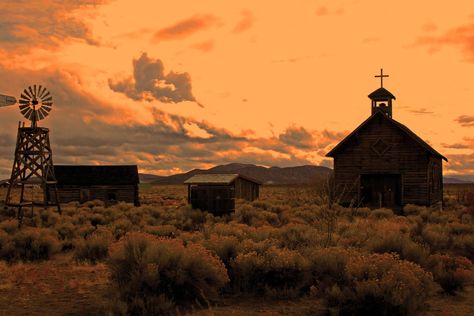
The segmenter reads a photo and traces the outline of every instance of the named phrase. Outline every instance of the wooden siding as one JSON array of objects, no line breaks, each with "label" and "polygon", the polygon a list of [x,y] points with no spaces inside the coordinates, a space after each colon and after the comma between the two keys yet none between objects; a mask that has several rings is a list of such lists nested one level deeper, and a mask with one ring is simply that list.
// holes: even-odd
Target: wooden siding
[{"label": "wooden siding", "polygon": [[[139,206],[138,193],[138,185],[119,185],[111,186],[113,185],[89,186],[67,185],[58,186],[58,191],[60,202],[65,203],[76,201],[82,203],[93,200],[101,200],[107,205],[122,201],[128,203],[132,203],[136,206]],[[52,192],[49,192],[51,200]]]},{"label": "wooden siding", "polygon": [[[335,180],[338,190],[345,192],[342,202],[347,203],[358,200],[360,196],[360,174],[399,174],[401,178],[401,194],[402,204],[411,203],[415,204],[428,205],[441,199],[442,187],[430,195],[429,188],[429,165],[433,169],[437,179],[442,176],[442,168],[441,159],[433,157],[421,146],[395,126],[380,116],[368,122],[334,157],[334,168]],[[374,145],[379,140],[388,146],[385,152],[381,153],[374,149]]]},{"label": "wooden siding", "polygon": [[245,199],[251,201],[256,200],[259,196],[259,184],[253,182],[242,178],[237,178],[234,182],[235,193],[235,197]]}]

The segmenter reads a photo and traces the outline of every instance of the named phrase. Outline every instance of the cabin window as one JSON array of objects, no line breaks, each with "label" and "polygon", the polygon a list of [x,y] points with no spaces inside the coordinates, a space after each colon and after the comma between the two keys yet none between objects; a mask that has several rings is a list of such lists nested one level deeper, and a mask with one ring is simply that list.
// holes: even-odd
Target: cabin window
[{"label": "cabin window", "polygon": [[112,192],[108,192],[107,195],[108,202],[109,201],[115,201],[117,200],[116,193]]}]

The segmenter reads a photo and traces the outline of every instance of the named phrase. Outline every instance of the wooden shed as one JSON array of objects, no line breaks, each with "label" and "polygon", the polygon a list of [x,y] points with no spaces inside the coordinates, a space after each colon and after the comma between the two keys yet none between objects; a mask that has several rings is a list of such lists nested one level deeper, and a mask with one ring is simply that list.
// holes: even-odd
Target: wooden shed
[{"label": "wooden shed", "polygon": [[198,174],[183,182],[188,185],[188,202],[195,208],[208,211],[216,215],[228,213],[235,211],[235,198],[240,198],[252,201],[259,197],[259,188],[260,182],[238,174]]},{"label": "wooden shed", "polygon": [[334,174],[336,190],[341,197],[341,204],[347,204],[354,203],[371,207],[385,207],[399,210],[404,204],[432,205],[442,201],[443,191],[442,161],[447,159],[419,137],[407,127],[392,118],[392,101],[396,97],[383,87],[370,94],[372,115],[325,155],[334,158]]},{"label": "wooden shed", "polygon": [[[132,203],[136,206],[140,206],[139,199],[138,187],[139,181],[137,165],[55,165],[54,168],[59,196],[61,204],[73,201],[78,201],[82,203],[95,199],[104,201],[108,205],[121,201]],[[48,192],[50,197],[52,192]]]}]

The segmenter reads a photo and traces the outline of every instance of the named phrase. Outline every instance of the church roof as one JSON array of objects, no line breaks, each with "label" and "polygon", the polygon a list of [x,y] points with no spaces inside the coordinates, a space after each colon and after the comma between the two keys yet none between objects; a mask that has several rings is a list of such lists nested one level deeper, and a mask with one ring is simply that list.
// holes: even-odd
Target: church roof
[{"label": "church roof", "polygon": [[404,125],[389,117],[381,112],[377,112],[371,116],[361,124],[351,133],[347,136],[338,144],[330,151],[325,155],[328,157],[334,157],[348,140],[352,138],[355,134],[376,117],[379,116],[385,119],[403,132],[417,143],[427,151],[434,156],[442,159],[448,162],[447,158],[442,155],[423,140],[407,127]]},{"label": "church roof", "polygon": [[373,100],[381,100],[392,99],[396,99],[396,97],[390,92],[386,89],[382,87],[381,87],[369,94],[368,97]]}]

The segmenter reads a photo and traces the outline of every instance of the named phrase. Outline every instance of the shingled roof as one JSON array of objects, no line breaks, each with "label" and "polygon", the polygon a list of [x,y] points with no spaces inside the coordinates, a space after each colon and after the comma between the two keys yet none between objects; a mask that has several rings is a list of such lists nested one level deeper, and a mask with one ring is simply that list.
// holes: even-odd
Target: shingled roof
[{"label": "shingled roof", "polygon": [[262,183],[258,181],[238,174],[197,174],[183,182],[186,184],[222,184],[226,185],[230,184],[238,178],[241,178],[258,184]]},{"label": "shingled roof", "polygon": [[386,89],[382,87],[381,87],[369,94],[368,97],[373,100],[379,100],[392,99],[396,99],[396,97],[390,92]]},{"label": "shingled roof", "polygon": [[351,133],[347,136],[338,144],[330,151],[325,155],[328,157],[333,157],[343,146],[347,141],[351,138],[360,130],[377,116],[382,117],[387,120],[392,124],[403,132],[431,154],[436,157],[441,158],[446,161],[448,161],[447,158],[442,155],[433,148],[418,136],[406,126],[385,115],[381,112],[377,112],[371,116],[361,124]]},{"label": "shingled roof", "polygon": [[137,165],[55,165],[54,167],[55,175],[59,185],[79,185],[83,186],[98,185],[135,185],[139,183],[139,181]]}]

